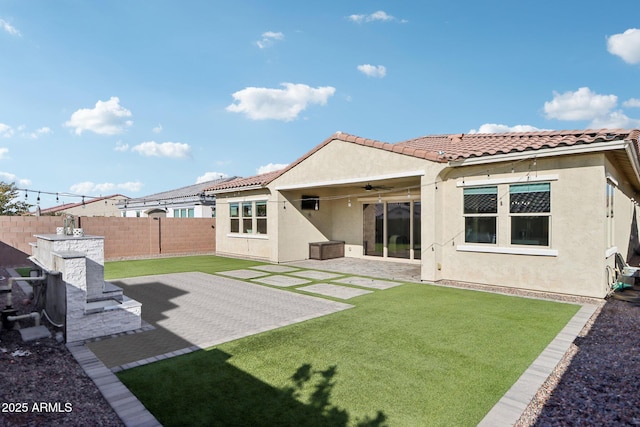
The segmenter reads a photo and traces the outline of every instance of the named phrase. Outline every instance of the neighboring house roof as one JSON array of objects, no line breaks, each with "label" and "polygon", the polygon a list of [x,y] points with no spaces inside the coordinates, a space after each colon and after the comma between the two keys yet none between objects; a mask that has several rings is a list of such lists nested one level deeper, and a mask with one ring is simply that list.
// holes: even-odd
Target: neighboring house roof
[{"label": "neighboring house roof", "polygon": [[282,173],[287,168],[266,173],[245,178],[238,178],[206,188],[207,191],[212,192],[224,192],[224,190],[241,189],[262,188]]},{"label": "neighboring house roof", "polygon": [[[195,184],[175,189],[157,193],[138,198],[132,198],[118,204],[119,208],[124,209],[126,204],[126,209],[144,206],[148,208],[159,205],[170,205],[183,204],[191,202],[201,201],[201,197],[205,189],[214,185],[237,179],[238,177],[235,176],[231,177],[227,177]],[[206,200],[206,202],[211,202],[214,200]]]},{"label": "neighboring house roof", "polygon": [[396,143],[388,143],[337,132],[282,170],[246,178],[241,178],[207,188],[206,191],[221,192],[264,187],[279,176],[293,168],[331,142],[337,140],[437,162],[444,163],[476,157],[481,157],[567,146],[613,141],[628,140],[632,141],[637,152],[640,153],[640,129],[597,129],[595,130],[570,130],[510,133],[430,135]]},{"label": "neighboring house roof", "polygon": [[98,202],[115,198],[122,198],[126,199],[128,197],[121,194],[113,194],[113,195],[94,198],[87,198],[85,201],[77,203],[67,203],[60,205],[40,210],[40,215],[51,215],[59,212],[63,212],[70,209],[87,205]]}]

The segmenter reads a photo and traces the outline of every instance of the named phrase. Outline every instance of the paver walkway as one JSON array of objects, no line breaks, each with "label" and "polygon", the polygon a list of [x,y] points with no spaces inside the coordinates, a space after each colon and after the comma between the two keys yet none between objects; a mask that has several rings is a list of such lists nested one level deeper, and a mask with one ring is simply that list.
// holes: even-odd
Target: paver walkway
[{"label": "paver walkway", "polygon": [[156,328],[152,331],[101,340],[86,344],[106,366],[111,368],[159,356],[194,346],[205,348],[253,334],[295,323],[350,308],[351,305],[316,297],[308,296],[225,277],[196,272],[132,278],[114,282],[123,288],[126,294],[142,303],[142,318]]}]

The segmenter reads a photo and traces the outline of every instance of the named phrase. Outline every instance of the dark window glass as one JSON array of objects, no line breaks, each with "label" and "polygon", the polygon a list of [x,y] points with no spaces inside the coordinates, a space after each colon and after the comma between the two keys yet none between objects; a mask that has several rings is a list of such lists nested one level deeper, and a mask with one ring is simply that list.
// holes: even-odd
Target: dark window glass
[{"label": "dark window glass", "polygon": [[465,217],[465,242],[470,243],[496,243],[496,217]]},{"label": "dark window glass", "polygon": [[545,213],[550,212],[550,183],[537,183],[535,184],[519,184],[510,186],[510,213]]},{"label": "dark window glass", "polygon": [[232,203],[228,206],[230,206],[230,217],[232,218],[236,217],[235,218],[239,217],[239,207],[237,203]]},{"label": "dark window glass", "polygon": [[511,216],[511,244],[549,246],[549,216]]},{"label": "dark window glass", "polygon": [[492,214],[497,213],[497,187],[479,187],[475,188],[464,188],[464,214]]}]

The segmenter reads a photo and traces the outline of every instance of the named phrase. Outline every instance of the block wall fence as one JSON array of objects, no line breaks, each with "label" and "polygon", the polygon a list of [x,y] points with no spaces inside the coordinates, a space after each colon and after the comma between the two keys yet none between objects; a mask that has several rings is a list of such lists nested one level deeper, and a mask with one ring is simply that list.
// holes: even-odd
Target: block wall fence
[{"label": "block wall fence", "polygon": [[[105,260],[113,260],[152,257],[168,255],[208,254],[215,253],[215,218],[133,218],[111,217],[76,217],[76,228],[83,228],[85,235],[104,236],[104,252]],[[55,234],[57,227],[63,226],[63,218],[52,216],[0,216],[0,266],[17,266],[30,264],[26,258],[32,254],[30,243],[35,243],[35,234]]]}]

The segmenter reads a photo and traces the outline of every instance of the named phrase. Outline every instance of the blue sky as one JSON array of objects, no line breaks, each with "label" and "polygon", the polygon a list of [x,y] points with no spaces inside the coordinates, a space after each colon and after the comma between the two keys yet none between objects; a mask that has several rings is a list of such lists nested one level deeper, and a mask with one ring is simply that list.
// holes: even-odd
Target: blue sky
[{"label": "blue sky", "polygon": [[[338,130],[389,143],[431,134],[612,127],[640,128],[640,3],[636,0],[584,1],[348,1],[160,1],[0,0],[0,180],[34,191],[94,196],[120,193],[134,198],[222,176],[249,176],[289,164]],[[55,195],[41,195],[42,207],[55,206]],[[79,202],[79,198],[60,196],[60,202]]]}]

